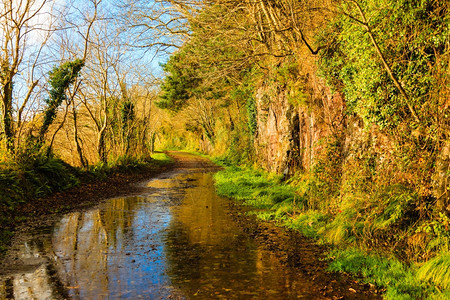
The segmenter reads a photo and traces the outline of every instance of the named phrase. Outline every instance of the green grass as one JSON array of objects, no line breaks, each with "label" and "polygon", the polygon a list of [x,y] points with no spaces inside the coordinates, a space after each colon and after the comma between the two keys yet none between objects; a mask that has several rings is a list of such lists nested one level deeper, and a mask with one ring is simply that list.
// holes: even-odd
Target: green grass
[{"label": "green grass", "polygon": [[422,280],[431,282],[436,285],[444,289],[450,290],[450,253],[445,252],[438,255],[421,266],[417,274],[418,278]]},{"label": "green grass", "polygon": [[321,212],[314,210],[308,210],[310,211],[301,212],[295,216],[291,218],[287,219],[284,225],[289,228],[297,230],[306,236],[316,239],[319,239],[321,235],[319,234],[322,232],[329,220],[329,216]]},{"label": "green grass", "polygon": [[355,274],[359,276],[363,282],[370,283],[385,289],[384,298],[393,300],[414,299],[450,299],[450,253],[445,253],[441,254],[421,266],[415,265],[409,265],[393,257],[369,254],[357,249],[348,249],[344,250],[336,250],[330,253],[329,257],[332,261],[328,270]]},{"label": "green grass", "polygon": [[385,288],[386,290],[384,295],[386,299],[424,299],[427,293],[427,287],[424,282],[417,280],[414,268],[404,264],[393,258],[371,255],[355,249],[349,249],[345,250],[340,250],[332,252],[329,257],[333,259],[328,270],[356,274],[361,277],[364,282],[371,283],[379,287]]},{"label": "green grass", "polygon": [[280,183],[280,176],[266,174],[258,170],[242,169],[235,167],[231,167],[215,174],[216,190],[219,195],[228,197],[243,201],[244,204],[260,209],[270,209],[278,212],[280,216],[292,210],[287,207],[292,207],[294,203],[302,204],[301,198],[296,193],[294,188]]},{"label": "green grass", "polygon": [[165,164],[172,163],[173,161],[173,159],[163,152],[156,153],[156,152],[151,155],[153,162],[159,165],[163,165]]}]

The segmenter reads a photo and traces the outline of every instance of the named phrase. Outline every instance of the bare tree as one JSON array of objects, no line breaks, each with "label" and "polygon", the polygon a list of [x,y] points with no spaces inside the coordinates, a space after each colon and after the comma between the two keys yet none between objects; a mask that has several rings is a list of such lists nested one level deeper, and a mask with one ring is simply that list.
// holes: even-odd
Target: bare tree
[{"label": "bare tree", "polygon": [[[53,27],[52,8],[52,0],[45,0],[41,1],[31,0],[18,1],[10,0],[6,0],[1,3],[0,24],[0,52],[0,91],[1,113],[1,129],[2,139],[6,148],[10,152],[14,152],[15,148],[15,141],[17,128],[21,128],[23,124],[23,113],[39,82],[36,78],[36,69],[41,64],[40,60],[44,47],[47,43],[51,34],[56,29]],[[27,90],[22,99],[15,99],[12,87],[16,84],[17,74],[28,73],[28,80],[19,84],[26,85]],[[14,108],[18,106],[17,116],[14,115]],[[32,56],[30,52],[34,53]]]},{"label": "bare tree", "polygon": [[124,27],[132,38],[133,43],[128,44],[132,47],[142,48],[155,55],[162,52],[164,54],[171,54],[175,49],[180,47],[190,36],[189,21],[204,5],[204,1],[186,0],[163,0],[147,1],[123,0],[122,5],[124,13],[122,16],[122,22]]},{"label": "bare tree", "polygon": [[90,106],[86,98],[82,101],[95,124],[97,135],[97,151],[99,158],[102,162],[107,162],[106,141],[106,135],[111,116],[108,112],[111,106],[111,101],[121,97],[121,74],[119,68],[120,63],[125,50],[119,39],[119,35],[114,28],[106,28],[107,24],[103,23],[95,32],[94,40],[96,45],[92,48],[92,58],[90,66],[90,80],[87,84],[87,89],[94,106]]},{"label": "bare tree", "polygon": [[[60,40],[59,45],[63,56],[63,60],[80,58],[86,65],[86,61],[90,59],[91,42],[91,37],[94,25],[100,19],[99,14],[99,10],[102,0],[90,0],[86,2],[86,7],[84,11],[79,8],[67,7],[67,11],[75,10],[78,14],[76,20],[65,19],[59,35]],[[48,151],[52,149],[57,133],[63,128],[66,122],[69,111],[71,112],[73,124],[73,139],[79,162],[82,166],[86,167],[88,162],[83,153],[82,141],[79,135],[78,115],[78,111],[80,103],[77,103],[77,97],[83,82],[83,78],[76,78],[69,91],[65,103],[65,107],[64,114],[60,123],[53,133],[50,141],[50,145]]]}]

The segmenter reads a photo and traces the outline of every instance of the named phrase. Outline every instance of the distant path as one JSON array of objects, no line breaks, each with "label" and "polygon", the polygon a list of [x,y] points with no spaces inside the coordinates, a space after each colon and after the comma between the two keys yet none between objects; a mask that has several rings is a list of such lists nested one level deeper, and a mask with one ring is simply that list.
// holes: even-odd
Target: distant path
[{"label": "distant path", "polygon": [[168,151],[165,153],[175,160],[174,168],[179,169],[202,169],[206,170],[217,171],[222,168],[216,165],[208,159],[194,154],[184,152],[176,151]]}]

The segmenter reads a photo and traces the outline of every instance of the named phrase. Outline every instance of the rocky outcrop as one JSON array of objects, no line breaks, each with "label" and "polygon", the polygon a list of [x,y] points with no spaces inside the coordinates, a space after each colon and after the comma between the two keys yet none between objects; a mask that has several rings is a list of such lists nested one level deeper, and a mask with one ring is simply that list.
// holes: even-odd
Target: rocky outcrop
[{"label": "rocky outcrop", "polygon": [[[438,153],[427,152],[420,135],[417,137],[406,124],[400,124],[393,134],[374,125],[370,126],[357,116],[347,114],[344,99],[340,93],[331,91],[324,80],[317,75],[315,69],[310,67],[307,71],[299,69],[295,75],[295,83],[291,77],[274,80],[277,76],[270,77],[257,88],[255,97],[257,129],[254,139],[257,164],[268,171],[289,176],[300,170],[308,171],[320,160],[331,172],[323,176],[335,176],[340,182],[340,195],[356,193],[371,193],[369,186],[381,188],[398,184],[415,191],[424,199],[436,199],[435,204],[440,211],[450,210],[450,144],[447,140],[441,146]],[[331,141],[338,150],[338,161],[330,162],[326,147]],[[292,100],[293,87],[302,92],[302,96]],[[430,155],[436,155],[435,159]]]},{"label": "rocky outcrop", "polygon": [[279,87],[267,86],[262,86],[258,91],[255,98],[257,111],[257,130],[255,140],[255,146],[256,156],[259,164],[267,170],[271,172],[281,173],[286,166],[285,166],[289,156],[289,152],[292,147],[291,142],[293,134],[293,128],[291,119],[289,116],[293,110],[292,106],[288,103],[285,91],[277,89]]},{"label": "rocky outcrop", "polygon": [[298,170],[307,170],[314,164],[315,158],[322,147],[322,141],[329,136],[336,135],[342,135],[345,124],[344,111],[344,101],[339,93],[332,93],[323,80],[314,75],[308,74],[298,77],[303,94],[301,102],[290,99],[290,90],[286,85],[275,82],[260,87],[256,93],[257,123],[257,133],[255,139],[255,146],[258,163],[270,172],[291,174]]},{"label": "rocky outcrop", "polygon": [[441,149],[440,153],[437,159],[435,168],[435,172],[433,176],[433,184],[434,188],[433,192],[434,196],[437,200],[437,205],[441,210],[445,209],[450,212],[450,148],[450,141],[446,141]]}]

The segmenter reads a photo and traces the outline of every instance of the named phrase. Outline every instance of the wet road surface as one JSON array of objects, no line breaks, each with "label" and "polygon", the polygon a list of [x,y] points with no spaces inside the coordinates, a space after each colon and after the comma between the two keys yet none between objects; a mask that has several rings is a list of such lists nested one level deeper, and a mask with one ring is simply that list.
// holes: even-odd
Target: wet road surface
[{"label": "wet road surface", "polygon": [[321,286],[298,269],[289,267],[281,263],[277,254],[260,245],[234,221],[230,200],[215,195],[211,169],[187,167],[167,173],[145,183],[141,194],[128,197],[110,199],[89,210],[69,213],[60,219],[54,226],[33,231],[14,246],[9,255],[14,257],[16,266],[0,275],[0,299],[329,299],[319,293]]}]

